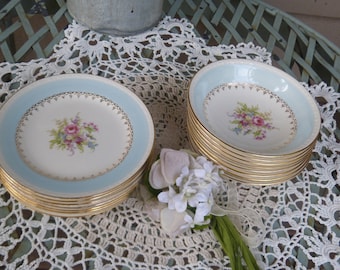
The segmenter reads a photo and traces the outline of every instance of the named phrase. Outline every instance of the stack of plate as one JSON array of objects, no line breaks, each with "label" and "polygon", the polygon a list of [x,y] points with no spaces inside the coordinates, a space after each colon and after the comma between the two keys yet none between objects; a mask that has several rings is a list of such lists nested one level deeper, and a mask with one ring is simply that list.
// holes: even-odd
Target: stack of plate
[{"label": "stack of plate", "polygon": [[28,86],[16,94],[0,109],[0,177],[4,185],[12,195],[27,206],[44,213],[65,217],[90,215],[102,212],[115,206],[125,200],[138,184],[150,164],[154,140],[154,128],[150,113],[140,99],[126,88],[110,80],[91,75],[69,74],[43,79]]},{"label": "stack of plate", "polygon": [[250,60],[222,60],[209,65],[200,70],[193,79],[190,86],[187,112],[188,138],[194,150],[204,155],[224,168],[224,173],[228,178],[250,184],[263,185],[276,184],[292,179],[302,171],[309,162],[320,128],[320,116],[318,108],[314,100],[301,84],[290,76],[277,68]]}]

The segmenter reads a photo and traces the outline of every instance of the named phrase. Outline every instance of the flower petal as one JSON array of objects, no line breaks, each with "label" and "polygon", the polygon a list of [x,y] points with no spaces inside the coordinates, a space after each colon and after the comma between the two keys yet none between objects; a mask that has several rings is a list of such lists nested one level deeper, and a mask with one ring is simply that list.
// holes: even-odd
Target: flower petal
[{"label": "flower petal", "polygon": [[207,195],[201,192],[198,193],[193,196],[189,198],[188,199],[188,204],[192,207],[198,207],[196,206],[200,203],[204,203],[208,202],[209,196],[211,194],[207,194]]},{"label": "flower petal", "polygon": [[151,167],[149,175],[149,182],[152,188],[157,189],[162,189],[168,186],[167,182],[165,180],[161,171],[161,165],[159,160],[155,161]]},{"label": "flower petal", "polygon": [[202,167],[200,163],[198,162],[197,162],[196,158],[192,157],[194,156],[189,155],[190,164],[190,168],[193,169],[201,169]]},{"label": "flower petal", "polygon": [[161,210],[160,216],[160,220],[162,228],[169,234],[172,235],[177,235],[181,233],[187,229],[188,227],[185,218],[187,216],[186,212],[180,213],[176,212],[178,211],[167,209],[169,208],[165,208]]},{"label": "flower petal", "polygon": [[157,197],[160,202],[167,203],[169,202],[169,193],[168,191],[164,191],[164,192],[159,193]]},{"label": "flower petal", "polygon": [[190,162],[188,154],[186,152],[163,148],[161,151],[160,155],[161,171],[164,178],[166,182],[170,185],[174,184],[178,176],[180,176],[183,167],[188,166],[189,166]]},{"label": "flower petal", "polygon": [[179,194],[177,195],[173,198],[174,202],[174,204],[176,211],[182,213],[180,212],[184,212],[187,208],[187,201],[183,196],[182,194]]},{"label": "flower petal", "polygon": [[203,222],[204,222],[204,218],[205,216],[210,214],[211,209],[211,205],[210,205],[206,203],[201,203],[197,206],[195,214],[194,221],[195,224],[199,224]]},{"label": "flower petal", "polygon": [[203,178],[206,176],[206,172],[205,169],[195,169],[194,172],[195,176],[199,178]]},{"label": "flower petal", "polygon": [[153,199],[146,201],[144,204],[143,210],[147,212],[151,219],[152,219],[159,222],[160,220],[160,214],[161,210],[167,207],[167,205],[158,201],[156,198],[153,198]]}]

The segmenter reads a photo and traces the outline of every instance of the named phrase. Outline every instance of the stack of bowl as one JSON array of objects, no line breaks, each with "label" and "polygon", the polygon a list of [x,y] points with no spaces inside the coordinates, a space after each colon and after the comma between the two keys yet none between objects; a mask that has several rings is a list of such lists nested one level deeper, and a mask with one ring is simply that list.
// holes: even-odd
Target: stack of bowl
[{"label": "stack of bowl", "polygon": [[92,75],[70,74],[42,79],[26,87],[16,94],[0,109],[0,177],[3,184],[14,197],[29,207],[44,213],[65,217],[90,215],[102,212],[115,206],[125,200],[139,183],[151,160],[154,141],[154,128],[150,113],[140,99],[129,90],[113,81]]},{"label": "stack of bowl", "polygon": [[200,70],[194,77],[190,85],[187,113],[188,137],[193,149],[221,166],[226,177],[245,183],[255,185],[267,185],[280,183],[291,179],[298,175],[308,164],[320,130],[320,114],[315,101],[303,86],[288,74],[272,66],[251,60],[223,60],[208,65]]}]

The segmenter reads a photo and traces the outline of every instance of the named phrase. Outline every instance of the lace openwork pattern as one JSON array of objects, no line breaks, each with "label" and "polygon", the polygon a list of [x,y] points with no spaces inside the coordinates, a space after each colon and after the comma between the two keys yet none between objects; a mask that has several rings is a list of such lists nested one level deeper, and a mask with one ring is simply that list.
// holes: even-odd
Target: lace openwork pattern
[{"label": "lace openwork pattern", "polygon": [[[22,87],[38,79],[64,73],[83,73],[99,75],[119,82],[128,87],[144,101],[152,114],[156,130],[156,153],[161,147],[188,148],[185,113],[186,94],[190,80],[199,69],[210,62],[230,58],[249,58],[271,64],[270,55],[263,49],[251,44],[240,44],[236,46],[224,46],[208,47],[203,40],[196,37],[192,25],[186,21],[166,18],[150,32],[127,38],[102,36],[73,22],[65,31],[65,38],[56,46],[52,55],[46,59],[39,59],[26,63],[1,63],[0,106]],[[32,211],[12,198],[0,184],[0,269],[7,269],[198,269],[228,269],[229,261],[222,251],[213,234],[209,229],[187,233],[171,239],[162,231],[158,223],[150,218],[141,200],[133,194],[128,200],[110,211],[95,216],[79,218],[59,218]],[[324,84],[310,86],[303,85],[317,99],[322,117],[321,134],[314,151],[314,155],[307,168],[296,178],[283,184],[263,187],[245,185],[233,182],[228,183],[228,191],[221,200],[233,209],[253,208],[263,219],[263,242],[251,249],[262,269],[340,269],[340,229],[339,225],[340,209],[339,191],[340,177],[340,147],[335,116],[340,107],[340,94]]]}]

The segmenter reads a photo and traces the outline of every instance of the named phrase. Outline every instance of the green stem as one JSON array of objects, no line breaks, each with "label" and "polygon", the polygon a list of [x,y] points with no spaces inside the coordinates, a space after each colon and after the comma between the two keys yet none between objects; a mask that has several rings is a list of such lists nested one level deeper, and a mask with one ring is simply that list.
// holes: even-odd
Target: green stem
[{"label": "green stem", "polygon": [[[211,226],[216,238],[220,243],[225,253],[229,258],[232,270],[246,269],[253,270],[259,270],[259,267],[253,255],[250,251],[248,247],[243,240],[242,237],[231,221],[227,215],[223,216],[213,216],[212,219]],[[243,260],[246,267],[242,266],[242,258]]]}]

